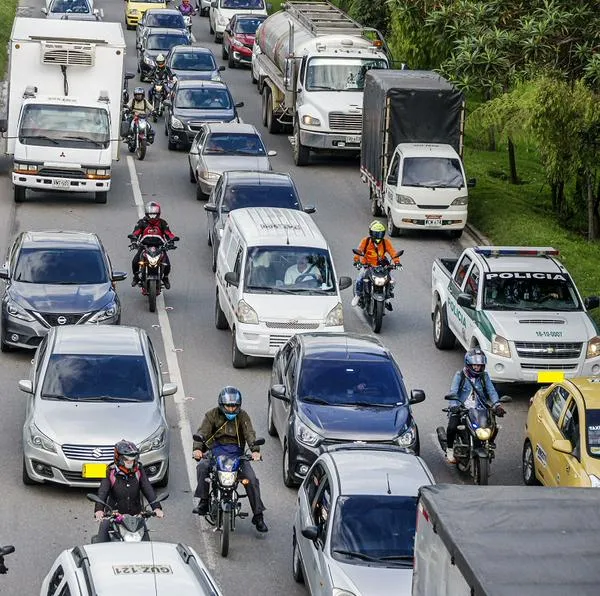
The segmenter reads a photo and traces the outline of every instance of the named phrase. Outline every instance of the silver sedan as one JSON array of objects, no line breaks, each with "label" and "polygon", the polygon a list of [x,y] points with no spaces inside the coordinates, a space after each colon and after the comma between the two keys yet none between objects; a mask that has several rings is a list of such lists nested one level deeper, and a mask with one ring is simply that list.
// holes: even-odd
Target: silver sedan
[{"label": "silver sedan", "polygon": [[200,131],[196,135],[189,152],[190,182],[197,184],[197,200],[206,200],[224,171],[235,170],[258,170],[267,171],[272,169],[269,157],[276,155],[276,151],[267,151],[262,140],[261,136],[253,125],[242,123],[211,123],[203,125]]}]

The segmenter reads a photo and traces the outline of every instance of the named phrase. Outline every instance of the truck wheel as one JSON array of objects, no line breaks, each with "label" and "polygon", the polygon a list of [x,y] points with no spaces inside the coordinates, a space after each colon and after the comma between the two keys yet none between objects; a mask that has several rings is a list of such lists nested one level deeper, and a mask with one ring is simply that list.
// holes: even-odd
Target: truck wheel
[{"label": "truck wheel", "polygon": [[369,189],[369,193],[371,204],[371,211],[372,215],[376,217],[380,217],[384,215],[383,211],[378,201],[376,193],[374,193],[373,189],[370,185]]},{"label": "truck wheel", "polygon": [[219,330],[227,330],[229,327],[226,317],[220,306],[218,290],[217,289],[215,300],[215,327]]},{"label": "truck wheel", "polygon": [[269,87],[265,85],[261,92],[262,99],[261,100],[261,110],[262,122],[265,127],[267,126],[267,113],[269,109],[270,97],[271,93]]},{"label": "truck wheel", "polygon": [[232,330],[232,364],[234,368],[239,369],[246,368],[247,362],[248,357],[240,351],[237,345],[236,336],[236,331],[234,327]]},{"label": "truck wheel", "polygon": [[212,23],[209,16],[209,34],[212,35],[215,33],[213,28]]},{"label": "truck wheel", "polygon": [[25,201],[26,197],[26,188],[21,186],[14,186],[14,202],[17,203],[21,203]]},{"label": "truck wheel", "polygon": [[387,218],[387,224],[388,234],[392,237],[397,237],[401,235],[401,229],[395,226],[391,212],[392,211],[388,211]]},{"label": "truck wheel", "polygon": [[97,191],[99,192],[95,192],[95,203],[102,204],[106,204],[107,202],[108,192],[106,191]]},{"label": "truck wheel", "polygon": [[274,134],[280,133],[282,129],[281,124],[277,120],[273,110],[272,103],[272,97],[271,90],[267,87],[269,89],[268,98],[267,108],[266,113],[266,125],[269,133]]},{"label": "truck wheel", "polygon": [[448,325],[445,306],[443,308],[438,300],[434,311],[433,322],[433,337],[436,347],[441,350],[452,349],[455,344],[455,338],[451,330]]},{"label": "truck wheel", "polygon": [[296,120],[294,127],[294,145],[293,149],[294,163],[299,167],[308,165],[310,157],[310,149],[307,147],[302,145],[300,139],[300,135],[299,126]]}]

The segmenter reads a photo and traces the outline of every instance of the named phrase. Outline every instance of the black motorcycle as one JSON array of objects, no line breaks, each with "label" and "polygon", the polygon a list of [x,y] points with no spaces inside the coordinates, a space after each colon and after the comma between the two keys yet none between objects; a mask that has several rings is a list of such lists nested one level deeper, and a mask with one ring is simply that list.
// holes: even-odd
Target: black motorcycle
[{"label": "black motorcycle", "polygon": [[[87,499],[93,502],[98,503],[104,506],[105,516],[110,522],[109,534],[111,542],[140,542],[145,540],[149,540],[148,536],[147,519],[156,515],[148,506],[138,515],[122,514],[113,510],[107,503],[103,501],[96,495],[91,493],[86,495]],[[169,495],[167,493],[157,496],[156,502],[161,502],[167,499]],[[97,543],[97,536],[93,536],[90,543]]]},{"label": "black motorcycle", "polygon": [[8,572],[8,568],[5,565],[4,557],[15,552],[15,547],[11,545],[0,546],[0,574],[5,574]]},{"label": "black motorcycle", "polygon": [[155,78],[152,82],[151,93],[152,97],[153,111],[152,117],[155,124],[158,120],[158,117],[162,116],[164,111],[164,101],[167,97],[168,93],[168,81],[166,77],[161,78]]},{"label": "black motorcycle", "polygon": [[[384,257],[377,266],[367,266],[367,271],[363,278],[362,288],[362,308],[371,322],[371,326],[374,333],[379,333],[381,330],[385,307],[391,311],[392,307],[390,300],[394,297],[394,282],[391,276],[391,271],[403,267],[400,265],[396,265]],[[357,249],[353,249],[353,253],[358,256],[364,257],[364,253]],[[401,250],[394,255],[394,258],[402,256],[405,251]],[[358,263],[359,268],[364,266]]]},{"label": "black motorcycle", "polygon": [[156,312],[156,300],[162,289],[162,282],[165,259],[167,251],[177,249],[173,240],[166,240],[157,235],[147,235],[139,239],[132,234],[127,237],[133,242],[129,245],[130,250],[137,250],[142,248],[139,263],[139,277],[143,295],[148,297],[149,307],[150,312]]},{"label": "black motorcycle", "polygon": [[[223,557],[227,557],[229,549],[230,533],[234,531],[236,518],[246,518],[250,514],[241,511],[242,504],[239,500],[248,496],[238,494],[238,471],[242,462],[251,460],[251,453],[247,452],[243,455],[236,457],[225,455],[214,457],[211,461],[210,471],[208,481],[210,485],[209,500],[209,507],[206,519],[211,525],[215,526],[215,530],[220,532],[220,552]],[[264,438],[257,438],[255,442],[251,447],[262,445],[266,442]],[[199,435],[192,435],[195,441],[204,443],[204,438]],[[205,446],[202,451],[206,450]]]},{"label": "black motorcycle", "polygon": [[[461,404],[456,406],[445,408],[441,411],[459,414],[460,419],[453,447],[457,467],[460,472],[471,475],[476,485],[488,485],[491,463],[495,457],[495,445],[494,440],[498,430],[494,408],[489,403],[485,409],[477,408],[468,408]],[[436,430],[439,443],[444,453],[446,453],[447,445],[446,427],[438,427]],[[513,400],[508,396],[502,396],[499,401],[504,404]],[[447,394],[444,399],[449,401],[456,400],[457,396],[453,394]]]}]

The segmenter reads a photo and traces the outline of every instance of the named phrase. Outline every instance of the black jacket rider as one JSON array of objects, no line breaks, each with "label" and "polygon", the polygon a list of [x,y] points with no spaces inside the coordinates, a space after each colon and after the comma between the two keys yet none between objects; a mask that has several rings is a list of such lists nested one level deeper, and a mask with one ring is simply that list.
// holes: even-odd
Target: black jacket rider
[{"label": "black jacket rider", "polygon": [[[143,511],[141,496],[144,496],[152,509],[161,508],[161,504],[156,502],[156,494],[141,465],[137,473],[126,474],[116,468],[114,475],[114,484],[111,485],[110,473],[102,480],[98,492],[98,497],[103,501],[109,504],[111,508],[118,511],[122,514],[136,515]],[[95,511],[104,511],[104,506],[99,503],[95,503]]]}]

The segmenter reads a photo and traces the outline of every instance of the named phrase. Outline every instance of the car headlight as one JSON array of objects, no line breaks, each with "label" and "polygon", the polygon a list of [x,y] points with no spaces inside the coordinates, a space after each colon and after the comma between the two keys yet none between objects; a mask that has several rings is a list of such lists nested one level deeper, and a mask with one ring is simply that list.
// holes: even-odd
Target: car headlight
[{"label": "car headlight", "polygon": [[218,471],[218,479],[220,484],[225,487],[229,487],[234,485],[237,476],[237,472],[225,471]]},{"label": "car headlight", "polygon": [[244,48],[243,43],[236,39],[233,39],[231,42],[234,47],[242,48],[243,46]]},{"label": "car headlight", "polygon": [[387,280],[387,277],[383,276],[373,276],[372,279],[374,285],[377,286],[384,286]]},{"label": "car headlight", "polygon": [[218,72],[213,72],[211,75],[211,80],[219,82],[223,80]]},{"label": "car headlight", "polygon": [[588,342],[587,350],[586,355],[586,359],[594,358],[600,355],[600,337],[596,336],[591,339]]},{"label": "car headlight", "polygon": [[171,127],[175,129],[183,129],[184,127],[183,123],[177,118],[173,116],[171,116]]},{"label": "car headlight", "polygon": [[417,436],[416,429],[414,422],[411,422],[410,426],[401,435],[396,438],[396,442],[399,446],[404,447],[409,447],[413,446],[416,441]]},{"label": "car headlight", "polygon": [[218,15],[217,18],[217,22],[218,24],[223,26],[227,26],[229,20],[226,16],[222,15]]},{"label": "car headlight", "polygon": [[302,123],[306,125],[313,126],[321,126],[321,120],[310,115],[304,115],[302,118]]},{"label": "car headlight", "polygon": [[492,430],[489,428],[477,428],[475,432],[478,439],[482,441],[484,441],[489,440],[492,434]]},{"label": "car headlight", "polygon": [[155,64],[153,59],[147,56],[144,56],[143,59],[144,63],[150,66],[154,66],[154,64]]},{"label": "car headlight", "polygon": [[468,203],[468,195],[467,195],[456,198],[453,202],[452,200],[451,206],[458,206],[467,205]]},{"label": "car headlight", "polygon": [[343,326],[343,308],[341,303],[338,303],[327,315],[325,321],[325,327],[334,326]]},{"label": "car headlight", "polygon": [[492,339],[492,354],[503,357],[510,358],[511,354],[510,347],[507,339],[503,337],[498,335],[494,335]]},{"label": "car headlight", "polygon": [[415,204],[415,202],[410,196],[398,194],[397,196],[396,194],[396,202],[400,204]]},{"label": "car headlight", "polygon": [[321,439],[320,435],[313,431],[307,426],[301,422],[297,420],[296,423],[296,439],[302,444],[313,447],[317,445]]},{"label": "car headlight", "polygon": [[34,321],[35,319],[32,315],[12,300],[8,300],[6,308],[9,315],[12,317],[25,321]]},{"label": "car headlight", "polygon": [[137,9],[130,9],[128,12],[129,15],[131,16],[135,16],[139,14],[139,10]]},{"label": "car headlight", "polygon": [[205,180],[217,180],[220,178],[220,174],[218,173],[206,171],[203,170],[199,172],[199,177]]},{"label": "car headlight", "polygon": [[591,487],[600,488],[600,478],[594,475],[589,475],[589,478],[591,483]]},{"label": "car headlight", "polygon": [[57,453],[56,445],[53,441],[41,432],[32,421],[28,428],[29,435],[28,440],[31,445],[35,447],[51,453]]},{"label": "car headlight", "polygon": [[146,439],[139,444],[141,445],[138,446],[140,454],[160,449],[164,447],[166,440],[167,433],[165,427],[159,427],[155,432]]},{"label": "car headlight", "polygon": [[115,300],[107,306],[96,313],[87,321],[90,323],[97,323],[111,318],[116,315],[118,310]]},{"label": "car headlight", "polygon": [[14,162],[13,167],[13,171],[16,173],[26,174],[30,174],[37,173],[39,166],[35,164],[31,164],[16,162]]},{"label": "car headlight", "polygon": [[243,300],[240,300],[238,304],[237,311],[237,316],[238,320],[242,323],[251,324],[258,324],[258,316],[255,310]]}]

